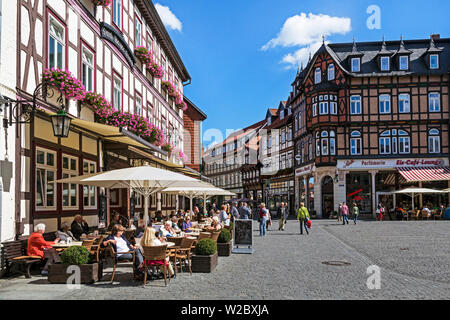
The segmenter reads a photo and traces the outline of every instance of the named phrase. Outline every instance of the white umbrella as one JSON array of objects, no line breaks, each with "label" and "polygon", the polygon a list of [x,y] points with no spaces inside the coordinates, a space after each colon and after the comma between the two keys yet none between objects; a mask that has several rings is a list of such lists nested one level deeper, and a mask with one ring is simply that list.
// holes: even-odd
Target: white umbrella
[{"label": "white umbrella", "polygon": [[206,187],[192,187],[184,188],[172,187],[165,189],[162,193],[182,195],[188,197],[190,200],[190,209],[191,213],[193,209],[193,198],[199,198],[199,197],[203,198],[204,204],[204,213],[206,213],[206,199],[215,196],[235,196],[237,195],[226,190],[220,189],[208,184]]},{"label": "white umbrella", "polygon": [[434,194],[443,193],[443,191],[436,190],[432,189],[424,188],[411,187],[405,189],[393,192],[393,194],[411,194],[412,200],[412,210],[414,210],[414,198],[416,194]]},{"label": "white umbrella", "polygon": [[149,209],[149,197],[153,194],[160,192],[169,187],[177,187],[184,188],[189,187],[204,186],[204,182],[178,173],[148,166],[142,166],[115,170],[92,175],[81,176],[76,178],[66,179],[55,181],[58,183],[71,183],[115,189],[118,188],[129,188],[144,196],[144,218],[146,225],[149,219],[148,211]]}]

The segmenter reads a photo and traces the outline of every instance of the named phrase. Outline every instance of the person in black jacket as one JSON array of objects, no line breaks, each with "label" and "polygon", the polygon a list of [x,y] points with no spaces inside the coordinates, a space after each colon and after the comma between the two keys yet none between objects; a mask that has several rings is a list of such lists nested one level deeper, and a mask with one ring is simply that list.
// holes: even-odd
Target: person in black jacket
[{"label": "person in black jacket", "polygon": [[89,233],[89,227],[87,223],[82,217],[82,216],[78,214],[74,218],[74,220],[71,225],[71,231],[76,240],[80,240],[80,238],[83,234],[88,235]]}]

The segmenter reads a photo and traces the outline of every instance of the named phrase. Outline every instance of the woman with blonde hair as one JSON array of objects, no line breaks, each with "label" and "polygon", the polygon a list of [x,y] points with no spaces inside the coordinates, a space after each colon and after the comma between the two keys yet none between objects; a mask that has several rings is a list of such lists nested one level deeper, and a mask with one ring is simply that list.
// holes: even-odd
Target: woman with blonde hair
[{"label": "woman with blonde hair", "polygon": [[[156,230],[153,228],[146,228],[146,229],[143,236],[141,241],[141,245],[142,247],[155,246],[160,246],[164,245],[156,235]],[[171,262],[170,262],[168,257],[167,256],[166,261],[168,265],[169,273],[170,278],[174,275],[174,271]],[[153,273],[156,273],[156,267],[153,267]],[[161,264],[164,264],[163,260],[162,262],[161,260]]]}]

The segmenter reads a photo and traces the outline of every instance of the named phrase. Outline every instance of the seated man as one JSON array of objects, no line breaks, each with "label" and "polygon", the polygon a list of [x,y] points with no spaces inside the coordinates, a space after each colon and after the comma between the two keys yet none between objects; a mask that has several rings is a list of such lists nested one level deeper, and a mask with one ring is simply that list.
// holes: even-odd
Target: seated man
[{"label": "seated man", "polygon": [[122,225],[122,221],[120,217],[120,214],[116,212],[114,212],[112,218],[112,220],[107,228],[107,231],[112,231],[113,227],[118,224],[121,225]]},{"label": "seated man", "polygon": [[449,204],[444,213],[443,218],[446,219],[450,219],[450,204]]},{"label": "seated man", "polygon": [[74,218],[74,220],[71,225],[71,231],[76,240],[80,240],[80,237],[84,234],[89,234],[89,227],[87,223],[82,217],[81,215],[77,214]]},{"label": "seated man", "polygon": [[61,261],[58,254],[54,248],[52,248],[52,245],[59,242],[59,238],[56,239],[55,242],[51,242],[45,241],[43,235],[45,232],[46,227],[45,224],[39,224],[34,227],[34,233],[28,238],[27,251],[27,256],[38,256],[44,259],[48,259],[41,273],[43,275],[48,275],[48,266],[53,263]]},{"label": "seated man", "polygon": [[431,215],[431,211],[427,206],[423,206],[425,207],[422,210],[422,218],[426,218],[425,217],[429,218]]},{"label": "seated man", "polygon": [[134,267],[136,278],[142,279],[142,273],[139,272],[140,267],[143,262],[143,257],[140,251],[129,242],[124,235],[124,228],[121,224],[116,224],[112,229],[112,234],[103,241],[100,247],[105,248],[109,244],[111,244],[114,251],[117,255],[117,260],[132,260],[133,257],[131,253],[126,253],[135,251],[135,262]]}]

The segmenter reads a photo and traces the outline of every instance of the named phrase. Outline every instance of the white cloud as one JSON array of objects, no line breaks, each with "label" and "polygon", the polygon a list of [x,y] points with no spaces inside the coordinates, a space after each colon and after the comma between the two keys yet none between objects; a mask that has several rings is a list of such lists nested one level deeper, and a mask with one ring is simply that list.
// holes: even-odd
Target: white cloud
[{"label": "white cloud", "polygon": [[155,7],[161,19],[165,26],[173,30],[177,30],[181,32],[182,30],[182,24],[180,20],[176,17],[169,7],[157,3],[156,2]]},{"label": "white cloud", "polygon": [[330,37],[335,34],[345,34],[351,31],[351,19],[347,18],[333,17],[322,14],[317,15],[310,13],[307,16],[305,12],[287,19],[277,37],[271,40],[261,48],[264,51],[280,46],[283,47],[303,47],[296,52],[286,55],[281,62],[290,64],[290,67],[294,67],[302,62],[307,62],[310,52],[314,53],[319,48],[322,43],[322,36]]}]

